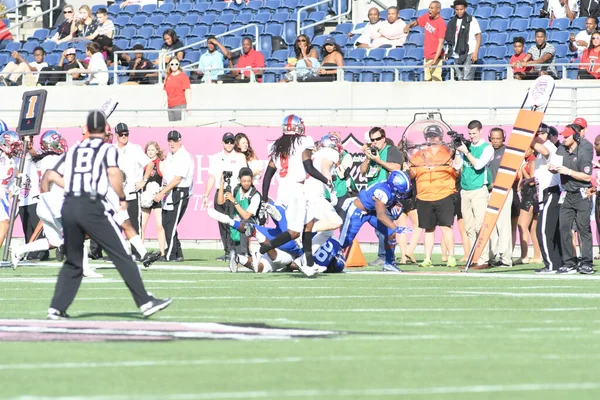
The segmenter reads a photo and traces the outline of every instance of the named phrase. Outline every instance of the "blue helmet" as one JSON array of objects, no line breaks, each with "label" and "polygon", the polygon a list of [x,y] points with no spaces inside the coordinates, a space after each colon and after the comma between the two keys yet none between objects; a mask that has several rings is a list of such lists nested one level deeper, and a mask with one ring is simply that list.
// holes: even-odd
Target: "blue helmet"
[{"label": "blue helmet", "polygon": [[395,197],[399,199],[404,199],[410,197],[412,189],[411,181],[410,177],[407,172],[403,171],[392,171],[387,180],[388,185],[390,186]]},{"label": "blue helmet", "polygon": [[284,118],[282,122],[282,126],[283,134],[288,135],[305,135],[305,126],[302,118],[294,114],[290,114]]},{"label": "blue helmet", "polygon": [[7,125],[4,121],[0,120],[0,133],[4,132],[8,130],[8,126]]}]

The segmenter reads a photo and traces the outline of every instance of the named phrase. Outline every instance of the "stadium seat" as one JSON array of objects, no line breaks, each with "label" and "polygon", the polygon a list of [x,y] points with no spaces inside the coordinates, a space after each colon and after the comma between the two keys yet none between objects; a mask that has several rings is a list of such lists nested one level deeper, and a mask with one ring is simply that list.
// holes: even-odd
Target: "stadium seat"
[{"label": "stadium seat", "polygon": [[[242,39],[239,37],[226,37],[224,41],[224,44],[227,48],[232,49],[236,49],[240,47],[241,47]],[[262,42],[271,42],[266,40],[261,40],[261,45],[262,47]]]},{"label": "stadium seat", "polygon": [[488,36],[487,44],[492,45],[496,45],[503,46],[507,43],[508,39],[508,34],[506,33],[495,33]]},{"label": "stadium seat", "polygon": [[154,28],[150,26],[146,26],[138,29],[136,35],[133,37],[139,37],[148,39],[154,36]]},{"label": "stadium seat", "polygon": [[503,45],[501,46],[488,46],[486,52],[486,58],[493,58],[497,60],[503,60],[506,56],[508,52],[507,47]]},{"label": "stadium seat", "polygon": [[189,3],[179,3],[176,8],[176,11],[179,13],[184,15],[189,12],[193,9],[193,4]]},{"label": "stadium seat", "polygon": [[191,30],[191,29],[189,26],[185,25],[179,25],[181,26],[176,26],[174,29],[177,34],[178,37],[183,38],[184,38],[190,34]]},{"label": "stadium seat", "polygon": [[259,12],[265,12],[274,13],[276,9],[280,7],[282,3],[278,0],[266,0],[263,5],[260,7]]},{"label": "stadium seat", "polygon": [[399,11],[399,17],[404,21],[408,23],[414,19],[416,12],[414,9],[410,8],[406,9],[403,9]]},{"label": "stadium seat", "polygon": [[165,19],[164,15],[160,14],[157,14],[153,15],[148,19],[147,24],[153,26],[157,28],[161,28],[163,31],[162,27],[163,23],[164,23]]},{"label": "stadium seat", "polygon": [[509,24],[509,20],[507,19],[496,19],[492,20],[491,24],[486,30],[487,32],[494,33],[502,33],[506,32]]},{"label": "stadium seat", "polygon": [[571,27],[576,29],[579,31],[585,30],[585,27],[586,17],[580,17],[574,19],[571,24]]},{"label": "stadium seat", "polygon": [[227,25],[232,24],[236,17],[236,15],[230,14],[223,14],[219,16],[217,21],[220,23]]},{"label": "stadium seat", "polygon": [[147,4],[143,6],[142,7],[140,11],[141,14],[144,14],[149,16],[153,14],[157,9],[158,8],[156,4]]},{"label": "stadium seat", "polygon": [[549,26],[549,19],[545,18],[531,18],[530,22],[529,29],[534,31],[539,28],[542,28],[547,30]]},{"label": "stadium seat", "polygon": [[418,47],[423,46],[424,44],[424,33],[417,33],[409,34],[409,35],[407,39],[407,42],[417,46]]},{"label": "stadium seat", "polygon": [[200,24],[209,26],[213,25],[216,21],[217,19],[217,15],[207,14],[206,14],[201,17],[201,19]]},{"label": "stadium seat", "polygon": [[[130,49],[130,44],[129,40],[125,39],[116,39],[118,40],[114,40],[114,45],[124,50]],[[78,52],[81,52],[85,54],[85,43],[79,42],[78,42],[76,47]],[[162,39],[160,39],[161,45],[164,43]]]},{"label": "stadium seat", "polygon": [[454,9],[450,8],[442,8],[440,12],[440,14],[444,20],[448,21],[453,15],[454,17]]},{"label": "stadium seat", "polygon": [[357,61],[363,61],[366,56],[367,52],[367,49],[363,48],[354,48],[356,49],[352,49],[347,53],[346,57],[348,60]]},{"label": "stadium seat", "polygon": [[126,15],[122,15],[124,16],[118,16],[113,22],[116,27],[123,27],[130,23],[130,17]]},{"label": "stadium seat", "polygon": [[566,44],[560,44],[555,46],[556,50],[556,58],[564,58],[570,53],[569,46]]},{"label": "stadium seat", "polygon": [[510,18],[513,14],[513,8],[509,6],[499,6],[501,7],[497,7],[490,17],[490,18],[495,19],[506,19]]},{"label": "stadium seat", "polygon": [[139,44],[143,46],[146,48],[148,44],[148,42],[146,39],[142,38],[134,38],[129,41],[129,47],[132,48],[136,45]]},{"label": "stadium seat", "polygon": [[369,50],[369,51],[364,59],[369,60],[382,61],[385,56],[386,56],[387,50],[382,48],[376,48]]},{"label": "stadium seat", "polygon": [[208,27],[206,26],[201,25],[194,27],[191,33],[191,34],[199,37],[203,37],[207,35],[208,31]]},{"label": "stadium seat", "polygon": [[174,26],[178,26],[180,24],[182,20],[182,16],[177,14],[172,14],[168,16],[167,16],[164,23],[167,24]]},{"label": "stadium seat", "polygon": [[[121,10],[120,6],[117,4],[113,4],[107,8],[109,15],[113,16],[118,15]],[[103,4],[102,6],[104,6]],[[94,12],[93,14],[95,14]]]},{"label": "stadium seat", "polygon": [[209,29],[209,35],[214,35],[216,36],[225,33],[228,29],[228,27],[223,25],[213,24]]},{"label": "stadium seat", "polygon": [[273,20],[272,17],[272,15],[267,13],[259,13],[253,16],[253,22],[258,22],[256,23],[264,24],[268,22],[269,20]]},{"label": "stadium seat", "polygon": [[570,34],[568,31],[554,31],[550,33],[548,41],[556,46],[557,45],[562,44],[566,44],[569,42],[569,38]]},{"label": "stadium seat", "polygon": [[135,4],[136,5],[128,5],[122,9],[121,8],[121,13],[126,14],[133,16],[138,14],[141,8],[139,5]]},{"label": "stadium seat", "polygon": [[534,9],[532,7],[528,6],[518,6],[514,12],[513,15],[514,18],[525,18],[529,19],[533,14]]},{"label": "stadium seat", "polygon": [[161,49],[161,48],[164,43],[163,39],[161,38],[155,38],[157,39],[153,39],[149,40],[148,47],[148,49],[153,50],[157,50]]},{"label": "stadium seat", "polygon": [[405,59],[408,60],[412,60],[418,62],[422,62],[423,58],[423,48],[410,48],[412,49],[408,49],[405,53]]},{"label": "stadium seat", "polygon": [[490,7],[478,7],[473,16],[479,19],[489,19],[493,12],[493,9]]},{"label": "stadium seat", "polygon": [[119,31],[119,34],[121,37],[130,38],[136,35],[136,28],[132,27],[125,27]]},{"label": "stadium seat", "polygon": [[507,32],[517,32],[521,33],[526,31],[529,25],[529,20],[527,19],[512,19],[510,22],[508,29],[507,27]]},{"label": "stadium seat", "polygon": [[566,32],[570,25],[571,21],[567,18],[560,18],[552,21],[552,23],[547,30],[552,31],[564,31]]},{"label": "stadium seat", "polygon": [[49,30],[47,29],[37,29],[32,36],[32,37],[37,39],[41,41],[46,39],[47,38],[49,34]]},{"label": "stadium seat", "polygon": [[265,27],[265,33],[269,34],[273,36],[282,36],[282,34],[283,28],[281,24],[277,23],[267,23]]},{"label": "stadium seat", "polygon": [[251,22],[254,16],[251,14],[240,14],[236,16],[235,22],[245,25]]},{"label": "stadium seat", "polygon": [[489,22],[489,20],[483,19],[478,19],[477,21],[480,27],[481,32],[485,32],[487,30]]},{"label": "stadium seat", "polygon": [[147,15],[143,14],[139,14],[134,16],[130,19],[129,24],[134,25],[139,28],[140,27],[144,26],[147,22],[148,18]]},{"label": "stadium seat", "polygon": [[288,57],[288,50],[286,49],[275,50],[271,55],[271,60],[275,60],[278,62],[286,62]]},{"label": "stadium seat", "polygon": [[207,11],[210,6],[210,3],[206,2],[198,2],[194,5],[193,10],[202,14],[203,14]]},{"label": "stadium seat", "polygon": [[389,64],[400,62],[404,59],[405,52],[405,48],[395,48],[389,50],[384,58],[384,62],[385,61]]},{"label": "stadium seat", "polygon": [[181,22],[181,25],[185,25],[190,27],[192,29],[199,23],[200,17],[201,16],[194,14],[190,14],[192,15],[186,15]]}]

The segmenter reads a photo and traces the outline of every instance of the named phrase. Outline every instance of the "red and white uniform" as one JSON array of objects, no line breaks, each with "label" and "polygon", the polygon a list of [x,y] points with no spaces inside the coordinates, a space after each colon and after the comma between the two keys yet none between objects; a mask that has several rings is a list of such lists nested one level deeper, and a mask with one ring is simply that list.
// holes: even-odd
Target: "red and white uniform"
[{"label": "red and white uniform", "polygon": [[[36,211],[38,216],[42,222],[44,231],[49,244],[54,247],[58,247],[63,244],[63,234],[61,218],[61,211],[64,198],[64,189],[57,185],[52,183],[49,191],[41,194],[37,206]],[[54,154],[46,156],[37,163],[38,169],[42,177],[47,170],[55,167],[62,156]]]},{"label": "red and white uniform", "polygon": [[[324,183],[313,177],[309,176],[306,181],[305,186],[305,195],[307,199],[309,208],[317,220],[336,220],[341,225],[343,222],[335,210],[331,202],[324,197],[327,189]],[[326,176],[332,176],[336,167],[340,160],[339,152],[332,148],[328,147],[324,147],[315,152],[312,157],[314,167]],[[328,173],[325,173],[325,168],[329,168]]]}]

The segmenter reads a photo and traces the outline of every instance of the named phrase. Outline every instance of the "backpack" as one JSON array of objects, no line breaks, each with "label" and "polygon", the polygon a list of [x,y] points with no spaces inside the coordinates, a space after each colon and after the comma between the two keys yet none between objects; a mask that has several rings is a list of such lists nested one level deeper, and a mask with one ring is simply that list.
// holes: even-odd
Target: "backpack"
[{"label": "backpack", "polygon": [[[252,185],[249,192],[248,198],[251,200],[253,196],[258,195],[259,197],[259,205],[257,209],[257,215],[255,215],[253,219],[257,219],[256,220],[260,225],[264,225],[266,222],[267,217],[265,214],[262,218],[258,215],[258,211],[261,210],[262,206],[262,198],[260,194],[254,186],[255,185]],[[237,195],[241,189],[241,185],[238,184],[234,189],[232,195],[233,193],[233,197],[237,199]]]}]

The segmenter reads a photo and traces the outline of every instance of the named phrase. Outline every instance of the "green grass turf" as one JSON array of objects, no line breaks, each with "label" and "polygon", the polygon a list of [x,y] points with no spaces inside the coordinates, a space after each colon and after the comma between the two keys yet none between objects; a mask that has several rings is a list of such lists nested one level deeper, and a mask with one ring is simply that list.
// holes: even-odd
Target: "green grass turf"
[{"label": "green grass turf", "polygon": [[[421,275],[415,274],[338,274],[306,279],[299,274],[262,274],[152,269],[142,272],[148,289],[156,295],[174,297],[172,306],[151,319],[158,321],[261,323],[282,327],[325,329],[351,333],[328,338],[261,341],[176,341],[164,343],[34,343],[0,342],[0,398],[28,399],[66,397],[98,400],[145,399],[374,399],[407,398],[432,399],[600,399],[600,345],[599,280],[582,276],[536,277],[531,272],[532,266],[482,274]],[[57,268],[23,266],[17,270],[0,268],[0,318],[44,318],[54,287]],[[98,314],[90,319],[116,320],[135,319],[129,313],[136,311],[131,297],[122,282],[85,280],[69,313],[76,317],[85,314]],[[185,250],[188,265],[223,265],[212,261],[218,252]],[[108,278],[118,279],[118,273],[112,269],[99,269]],[[25,278],[53,278],[28,282]]]}]

